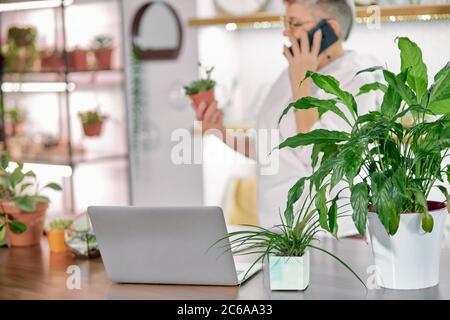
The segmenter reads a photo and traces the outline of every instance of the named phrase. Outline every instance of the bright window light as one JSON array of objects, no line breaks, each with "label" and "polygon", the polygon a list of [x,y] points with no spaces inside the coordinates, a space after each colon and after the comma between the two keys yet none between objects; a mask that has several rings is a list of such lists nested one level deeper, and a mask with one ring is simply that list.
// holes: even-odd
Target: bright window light
[{"label": "bright window light", "polygon": [[4,82],[1,87],[2,91],[6,93],[25,92],[65,92],[66,90],[70,92],[75,89],[75,83],[55,82],[28,82],[24,83],[14,82]]},{"label": "bright window light", "polygon": [[0,12],[13,11],[26,10],[33,9],[52,8],[62,6],[60,5],[68,6],[72,4],[74,0],[37,0],[33,1],[24,1],[8,3],[0,3]]},{"label": "bright window light", "polygon": [[233,31],[237,29],[237,27],[236,23],[227,23],[226,26],[225,25],[227,31]]}]

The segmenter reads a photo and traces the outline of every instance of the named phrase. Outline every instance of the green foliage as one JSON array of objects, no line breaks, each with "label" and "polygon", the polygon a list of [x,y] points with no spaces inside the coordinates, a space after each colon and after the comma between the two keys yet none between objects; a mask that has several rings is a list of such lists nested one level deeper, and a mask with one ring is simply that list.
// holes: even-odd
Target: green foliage
[{"label": "green foliage", "polygon": [[97,49],[111,49],[113,45],[113,42],[112,37],[104,35],[99,35],[95,37],[94,44],[94,48]]},{"label": "green foliage", "polygon": [[24,28],[12,27],[8,29],[6,57],[6,70],[9,72],[26,72],[31,70],[33,64],[38,55],[38,52],[36,48],[36,44],[37,32],[35,28],[31,27]]},{"label": "green foliage", "polygon": [[[9,202],[14,204],[18,209],[25,211],[34,211],[38,202],[49,202],[49,199],[41,194],[42,191],[46,189],[51,189],[57,191],[62,190],[61,186],[55,183],[50,183],[43,187],[39,188],[36,175],[33,171],[25,171],[24,168],[23,163],[18,163],[16,168],[11,171],[9,154],[5,152],[1,155],[0,176],[0,204]],[[3,228],[7,224],[9,225],[12,231],[18,233],[26,231],[26,225],[17,221],[10,220],[0,205],[0,228]],[[34,193],[27,192],[30,188],[34,188]]]},{"label": "green foliage", "polygon": [[5,111],[5,120],[10,121],[11,124],[13,125],[17,125],[23,123],[25,119],[25,115],[21,108],[17,107],[15,107]]},{"label": "green foliage", "polygon": [[52,221],[51,221],[49,225],[49,229],[53,231],[62,231],[70,228],[73,222],[73,220],[71,219],[56,219]]},{"label": "green foliage", "polygon": [[[316,235],[321,232],[319,218],[318,209],[314,208],[315,197],[308,196],[301,207],[296,214],[292,214],[292,210],[287,210],[283,216],[279,215],[282,223],[269,230],[264,228],[249,225],[252,229],[230,233],[224,238],[217,241],[213,246],[218,244],[228,239],[230,243],[230,250],[240,250],[237,254],[244,255],[254,254],[259,256],[249,270],[257,263],[262,261],[270,255],[290,257],[302,257],[307,249],[319,250],[335,258],[346,268],[365,286],[364,282],[360,278],[347,264],[331,253],[324,249],[311,244],[317,240]],[[327,210],[330,217],[330,223],[329,228],[333,233],[337,232],[337,219],[339,215],[336,201],[337,197],[330,202],[330,208]],[[302,178],[299,183],[294,186],[289,193],[292,199],[300,197],[301,191],[304,187]],[[326,211],[326,202],[324,205]]]},{"label": "green foliage", "polygon": [[212,68],[207,68],[205,69],[206,77],[192,82],[187,86],[184,86],[185,92],[185,94],[189,96],[197,94],[201,92],[207,91],[215,87],[216,83],[215,81],[211,79],[211,74],[214,69],[214,67],[210,67]]},{"label": "green foliage", "polygon": [[100,112],[96,111],[88,111],[84,112],[79,112],[79,114],[78,114],[81,121],[84,126],[93,124],[98,123],[103,121],[104,117]]},{"label": "green foliage", "polygon": [[[442,182],[445,177],[450,178],[449,166],[443,170],[443,160],[449,155],[450,139],[450,62],[434,76],[434,82],[428,89],[427,68],[423,62],[420,48],[407,38],[398,38],[401,61],[401,72],[397,74],[378,66],[359,71],[357,75],[364,72],[382,72],[386,83],[369,83],[361,87],[358,94],[364,94],[373,90],[381,90],[385,95],[379,111],[359,116],[351,95],[341,90],[337,81],[331,77],[309,72],[307,76],[311,78],[318,87],[335,96],[334,100],[322,100],[307,97],[290,104],[287,108],[309,108],[315,105],[320,113],[333,101],[340,103],[354,115],[350,133],[320,129],[288,138],[277,147],[280,148],[313,145],[311,158],[314,169],[313,174],[307,178],[317,191],[316,207],[319,212],[321,227],[333,233],[334,221],[334,213],[326,210],[327,190],[332,192],[338,181],[344,181],[350,188],[350,202],[353,209],[353,220],[360,234],[365,234],[368,209],[375,211],[389,235],[397,233],[401,212],[415,212],[422,213],[422,227],[427,233],[433,230],[433,218],[428,212],[427,199],[432,188],[438,180]],[[332,107],[325,110],[342,117],[342,112],[334,110],[335,103]],[[409,114],[412,118],[410,124],[402,125],[403,118]],[[288,203],[291,207],[296,199],[289,196]],[[439,186],[442,192],[449,195],[445,187]]]}]

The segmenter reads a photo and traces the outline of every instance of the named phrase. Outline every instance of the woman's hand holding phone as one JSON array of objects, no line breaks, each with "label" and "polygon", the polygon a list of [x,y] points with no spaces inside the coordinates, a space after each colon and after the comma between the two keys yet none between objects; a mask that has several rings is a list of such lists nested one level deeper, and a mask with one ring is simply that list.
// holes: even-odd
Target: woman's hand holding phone
[{"label": "woman's hand holding phone", "polygon": [[299,30],[300,36],[300,45],[297,39],[292,36],[289,37],[292,44],[292,54],[287,46],[284,46],[284,54],[289,64],[289,71],[292,89],[294,94],[294,98],[296,98],[301,81],[303,80],[308,70],[317,71],[319,64],[319,54],[322,36],[322,32],[319,30],[314,33],[313,42],[311,45],[309,42],[308,35],[305,30]]}]

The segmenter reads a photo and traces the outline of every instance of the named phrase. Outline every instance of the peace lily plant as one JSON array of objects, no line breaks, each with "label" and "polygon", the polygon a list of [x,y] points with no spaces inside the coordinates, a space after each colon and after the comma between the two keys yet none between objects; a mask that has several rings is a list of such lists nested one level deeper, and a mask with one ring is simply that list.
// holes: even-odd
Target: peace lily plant
[{"label": "peace lily plant", "polygon": [[[406,37],[396,39],[400,51],[401,69],[398,74],[379,66],[360,71],[356,75],[366,72],[381,72],[386,83],[368,83],[361,87],[357,96],[365,94],[373,90],[380,90],[384,95],[379,111],[374,111],[363,115],[358,113],[358,106],[354,95],[342,90],[338,81],[331,76],[309,71],[304,79],[311,78],[315,85],[334,97],[329,99],[319,99],[312,97],[305,97],[288,105],[281,115],[280,122],[290,109],[302,109],[317,108],[320,117],[327,112],[333,112],[350,126],[350,131],[335,131],[319,129],[287,138],[277,148],[295,148],[309,145],[313,146],[311,158],[314,169],[312,176],[301,179],[290,189],[287,204],[287,212],[297,202],[307,181],[317,194],[315,202],[321,227],[337,236],[338,225],[336,213],[326,207],[328,202],[335,207],[343,190],[340,181],[344,181],[349,190],[353,221],[359,233],[364,237],[368,220],[376,264],[381,270],[380,284],[388,288],[412,289],[432,286],[438,284],[440,240],[447,212],[445,204],[428,201],[431,190],[435,187],[442,191],[448,204],[449,196],[444,179],[450,180],[450,166],[445,164],[450,145],[450,62],[435,75],[433,85],[428,85],[427,67],[422,60],[422,52],[416,44]],[[333,192],[339,195],[329,199]],[[339,106],[348,110],[345,114]]]}]

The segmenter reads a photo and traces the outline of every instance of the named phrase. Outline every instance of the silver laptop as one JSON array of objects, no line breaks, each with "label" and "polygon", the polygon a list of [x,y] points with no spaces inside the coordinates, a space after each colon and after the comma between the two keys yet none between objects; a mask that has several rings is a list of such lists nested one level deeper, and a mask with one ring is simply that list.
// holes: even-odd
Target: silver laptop
[{"label": "silver laptop", "polygon": [[228,239],[223,240],[213,246],[213,244],[227,235],[227,230],[223,213],[220,207],[168,207],[164,208],[146,207],[126,207],[90,206],[88,211],[97,239],[108,277],[114,282],[123,283],[218,285],[232,286],[240,284],[261,269],[261,264],[257,264],[248,273],[247,271],[252,264],[235,264]]}]

